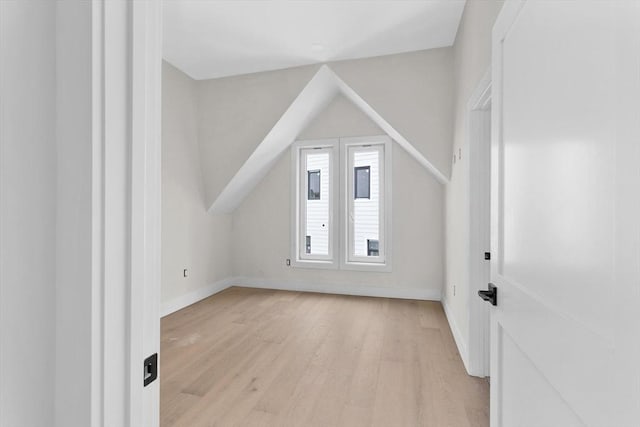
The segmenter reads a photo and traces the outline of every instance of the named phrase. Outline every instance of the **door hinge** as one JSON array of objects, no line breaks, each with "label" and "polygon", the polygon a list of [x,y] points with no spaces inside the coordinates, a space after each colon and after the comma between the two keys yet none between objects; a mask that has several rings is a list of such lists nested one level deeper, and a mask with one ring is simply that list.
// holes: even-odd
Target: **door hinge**
[{"label": "door hinge", "polygon": [[158,355],[159,354],[155,353],[144,360],[144,385],[145,387],[155,380],[158,375]]}]

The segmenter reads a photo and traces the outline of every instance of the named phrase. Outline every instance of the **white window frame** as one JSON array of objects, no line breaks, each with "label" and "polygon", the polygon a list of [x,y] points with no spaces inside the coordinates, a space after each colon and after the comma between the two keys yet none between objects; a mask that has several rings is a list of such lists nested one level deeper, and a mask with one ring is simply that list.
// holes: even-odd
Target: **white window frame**
[{"label": "white window frame", "polygon": [[[369,137],[355,137],[297,141],[292,144],[291,155],[291,266],[298,268],[338,269],[346,270],[392,272],[392,140],[387,136]],[[382,185],[380,186],[381,200],[379,247],[381,252],[374,262],[370,257],[350,257],[350,240],[349,236],[352,232],[348,226],[349,204],[349,192],[353,192],[353,177],[348,178],[352,169],[348,156],[350,147],[368,147],[379,146],[383,155],[380,167]],[[323,256],[304,254],[305,243],[304,218],[306,202],[307,180],[306,168],[302,166],[302,152],[309,149],[330,149],[330,183],[329,256]]]},{"label": "white window frame", "polygon": [[[339,139],[322,139],[320,140],[298,141],[293,144],[291,153],[292,171],[291,181],[292,199],[291,221],[292,225],[291,238],[291,266],[303,268],[337,269],[338,265],[337,259],[339,252],[339,175],[340,164],[339,159]],[[329,203],[329,228],[328,255],[305,254],[305,239],[306,235],[304,222],[307,196],[307,181],[308,177],[306,167],[302,167],[303,152],[314,149],[327,150],[330,156],[329,165],[330,194]]]},{"label": "white window frame", "polygon": [[[340,268],[344,270],[373,271],[388,272],[392,271],[392,233],[392,146],[391,139],[387,136],[377,136],[375,137],[360,137],[344,138],[340,139],[341,151],[340,203],[341,221],[340,233],[341,239],[341,247]],[[381,154],[380,169],[380,214],[379,257],[360,257],[352,256],[353,250],[353,229],[349,220],[353,207],[354,183],[352,153],[359,150],[369,150],[373,147],[377,148]]]}]

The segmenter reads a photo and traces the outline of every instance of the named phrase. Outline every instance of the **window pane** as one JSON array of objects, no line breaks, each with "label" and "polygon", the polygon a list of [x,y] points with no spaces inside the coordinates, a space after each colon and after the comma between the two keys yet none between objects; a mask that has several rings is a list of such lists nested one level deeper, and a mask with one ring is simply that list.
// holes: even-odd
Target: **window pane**
[{"label": "window pane", "polygon": [[329,181],[330,171],[330,156],[327,151],[311,150],[306,152],[307,197],[305,210],[306,214],[304,235],[306,236],[305,253],[311,255],[319,255],[324,256],[329,255],[329,241],[330,185]]},{"label": "window pane", "polygon": [[370,256],[378,256],[379,254],[379,241],[377,240],[368,239],[367,242],[367,255]]},{"label": "window pane", "polygon": [[380,152],[376,149],[369,150],[358,150],[353,152],[354,182],[354,192],[352,217],[353,223],[353,255],[357,257],[379,256],[378,244],[380,231]]},{"label": "window pane", "polygon": [[358,199],[364,198],[369,199],[370,197],[370,166],[362,166],[354,168],[354,188],[355,198]]},{"label": "window pane", "polygon": [[321,170],[315,170],[313,171],[308,171],[308,200],[320,200],[321,187],[320,184]]}]

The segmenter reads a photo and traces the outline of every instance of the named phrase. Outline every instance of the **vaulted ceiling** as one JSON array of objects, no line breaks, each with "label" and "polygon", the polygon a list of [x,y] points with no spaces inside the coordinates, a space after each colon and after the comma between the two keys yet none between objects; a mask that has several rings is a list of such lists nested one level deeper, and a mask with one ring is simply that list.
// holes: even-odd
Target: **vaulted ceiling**
[{"label": "vaulted ceiling", "polygon": [[253,0],[236,1],[216,0],[164,0],[164,56],[167,61],[197,80],[286,68],[307,64],[376,56],[448,46],[453,44],[464,6],[465,0],[420,0],[332,1],[310,0],[303,1]]}]

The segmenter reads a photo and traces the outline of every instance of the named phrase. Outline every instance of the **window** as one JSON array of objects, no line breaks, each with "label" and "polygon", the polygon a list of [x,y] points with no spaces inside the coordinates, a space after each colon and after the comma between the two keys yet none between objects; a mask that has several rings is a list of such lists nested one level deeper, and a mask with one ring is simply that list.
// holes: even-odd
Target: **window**
[{"label": "window", "polygon": [[390,237],[391,211],[388,197],[391,187],[390,173],[390,139],[386,137],[367,137],[297,142],[292,147],[292,186],[294,190],[292,200],[292,265],[299,267],[390,271]]},{"label": "window", "polygon": [[337,166],[338,153],[334,143],[330,141],[321,141],[313,144],[306,143],[295,145],[293,164],[296,193],[294,213],[295,223],[295,229],[292,235],[294,240],[292,245],[296,248],[292,258],[293,264],[305,262],[309,265],[330,268],[334,263],[335,248],[337,244],[336,237],[337,229],[334,225],[334,220],[338,218],[334,211],[337,200],[335,188],[337,184]]},{"label": "window", "polygon": [[320,200],[321,184],[320,185],[321,179],[321,170],[314,170],[312,171],[308,171],[308,200]]},{"label": "window", "polygon": [[[346,226],[347,248],[346,263],[369,263],[384,264],[384,215],[385,182],[384,173],[384,144],[360,144],[346,142],[343,151],[347,164],[346,169],[354,173],[348,173],[347,186],[347,194],[352,195],[347,201],[346,212]],[[370,245],[374,241],[375,249]]]},{"label": "window", "polygon": [[355,189],[354,194],[355,199],[370,199],[370,166],[359,166],[354,168],[354,185]]},{"label": "window", "polygon": [[379,256],[379,242],[380,241],[376,240],[367,239],[367,255],[370,256]]}]

